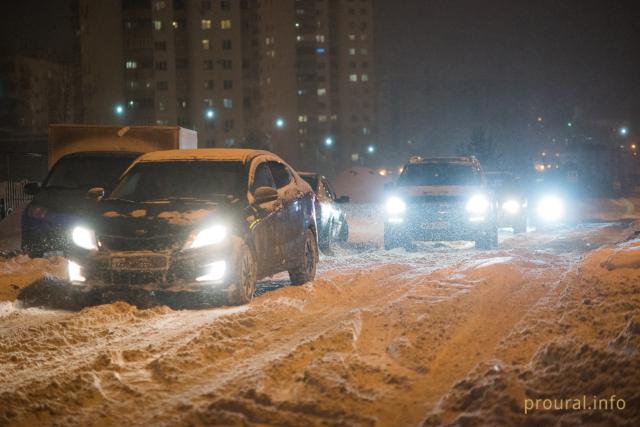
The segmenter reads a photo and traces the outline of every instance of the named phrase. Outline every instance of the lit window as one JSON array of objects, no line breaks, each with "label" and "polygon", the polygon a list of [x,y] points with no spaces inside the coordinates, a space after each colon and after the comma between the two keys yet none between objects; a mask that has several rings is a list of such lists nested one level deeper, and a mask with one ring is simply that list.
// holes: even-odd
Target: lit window
[{"label": "lit window", "polygon": [[325,41],[325,36],[323,35],[316,35],[316,41],[320,43],[324,43]]},{"label": "lit window", "polygon": [[221,19],[220,24],[221,29],[231,29],[231,20],[222,20]]},{"label": "lit window", "polygon": [[354,34],[349,34],[348,38],[350,39],[348,40],[355,41],[356,39],[356,35]]},{"label": "lit window", "polygon": [[210,43],[209,39],[204,39],[201,41],[202,47],[205,50],[209,50],[210,48]]},{"label": "lit window", "polygon": [[235,145],[235,139],[233,138],[226,138],[225,141],[225,146],[230,147]]},{"label": "lit window", "polygon": [[351,155],[351,159],[353,162],[357,162],[359,159],[359,154],[357,153],[352,153]]},{"label": "lit window", "polygon": [[354,48],[350,48],[349,51],[349,55],[355,55],[356,53],[356,49]]},{"label": "lit window", "polygon": [[318,117],[318,121],[322,123],[327,122],[327,116],[325,115],[319,115]]},{"label": "lit window", "polygon": [[223,104],[224,108],[230,109],[233,108],[233,100],[228,98],[224,98],[226,99],[223,99]]},{"label": "lit window", "polygon": [[204,30],[208,30],[212,28],[212,21],[208,19],[205,19],[201,20],[201,28]]},{"label": "lit window", "polygon": [[165,111],[165,105],[163,101],[159,101],[158,104],[158,110],[161,111]]},{"label": "lit window", "polygon": [[212,107],[213,105],[213,100],[209,98],[207,98],[203,100],[203,103],[205,107]]},{"label": "lit window", "polygon": [[349,80],[352,82],[356,82],[358,81],[358,77],[357,74],[352,74],[349,76]]},{"label": "lit window", "polygon": [[162,30],[162,21],[156,20],[153,21],[153,26],[155,30],[159,31]]},{"label": "lit window", "polygon": [[308,121],[308,117],[305,115],[301,115],[298,117],[298,121],[301,123],[304,123]]},{"label": "lit window", "polygon": [[324,88],[319,88],[317,91],[317,95],[320,96],[325,96],[326,94],[326,89]]},{"label": "lit window", "polygon": [[368,78],[368,74],[362,74],[361,77],[361,81],[365,82],[369,80]]},{"label": "lit window", "polygon": [[157,1],[156,3],[155,1],[155,6],[156,10],[161,10],[165,8],[166,6],[166,5],[165,1]]},{"label": "lit window", "polygon": [[136,69],[137,67],[137,62],[135,61],[126,61],[126,69]]}]

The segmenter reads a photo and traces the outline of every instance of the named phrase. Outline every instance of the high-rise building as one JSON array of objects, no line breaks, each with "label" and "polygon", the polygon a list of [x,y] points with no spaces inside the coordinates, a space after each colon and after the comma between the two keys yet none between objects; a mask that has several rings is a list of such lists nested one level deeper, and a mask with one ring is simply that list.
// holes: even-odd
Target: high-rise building
[{"label": "high-rise building", "polygon": [[260,46],[259,65],[260,106],[257,110],[260,126],[272,135],[274,149],[305,167],[320,164],[337,167],[355,163],[366,163],[367,158],[376,152],[373,59],[373,27],[372,0],[255,0],[252,4],[258,12],[257,40]]},{"label": "high-rise building", "polygon": [[177,124],[198,130],[200,146],[248,146],[272,149],[298,166],[309,167],[321,164],[336,166],[363,162],[375,152],[375,122],[373,61],[372,0],[80,0],[80,30],[85,121],[97,122],[156,124]]}]

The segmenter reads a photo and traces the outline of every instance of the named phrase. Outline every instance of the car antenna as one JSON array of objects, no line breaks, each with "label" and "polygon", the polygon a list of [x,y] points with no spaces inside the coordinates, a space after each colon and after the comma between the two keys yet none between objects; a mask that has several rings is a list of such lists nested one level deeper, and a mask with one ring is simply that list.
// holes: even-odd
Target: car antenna
[{"label": "car antenna", "polygon": [[117,131],[117,135],[120,137],[122,137],[130,130],[130,126],[125,126]]}]

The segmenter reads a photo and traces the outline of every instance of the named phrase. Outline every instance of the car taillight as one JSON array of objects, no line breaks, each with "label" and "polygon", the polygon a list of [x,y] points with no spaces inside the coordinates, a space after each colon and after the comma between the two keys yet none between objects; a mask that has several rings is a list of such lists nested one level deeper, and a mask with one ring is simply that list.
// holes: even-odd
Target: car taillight
[{"label": "car taillight", "polygon": [[37,206],[30,206],[27,211],[27,215],[32,218],[37,219],[42,219],[46,218],[47,212],[43,207]]}]

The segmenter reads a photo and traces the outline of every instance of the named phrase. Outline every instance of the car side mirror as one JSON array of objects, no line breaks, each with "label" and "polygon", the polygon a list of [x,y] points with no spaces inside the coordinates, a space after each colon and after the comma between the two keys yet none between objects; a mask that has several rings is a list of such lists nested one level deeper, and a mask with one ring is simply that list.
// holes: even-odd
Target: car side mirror
[{"label": "car side mirror", "polygon": [[88,190],[87,195],[88,198],[96,202],[100,201],[104,196],[105,192],[104,188],[100,187],[95,187]]},{"label": "car side mirror", "polygon": [[278,193],[276,189],[269,187],[264,186],[257,188],[254,192],[254,196],[257,203],[260,204],[276,200],[278,197]]},{"label": "car side mirror", "polygon": [[40,191],[41,187],[41,183],[39,182],[29,182],[27,183],[26,183],[23,190],[25,194],[30,195],[34,195],[38,193]]},{"label": "car side mirror", "polygon": [[351,203],[350,202],[350,197],[346,196],[342,196],[338,198],[337,197],[336,203],[341,204]]}]

